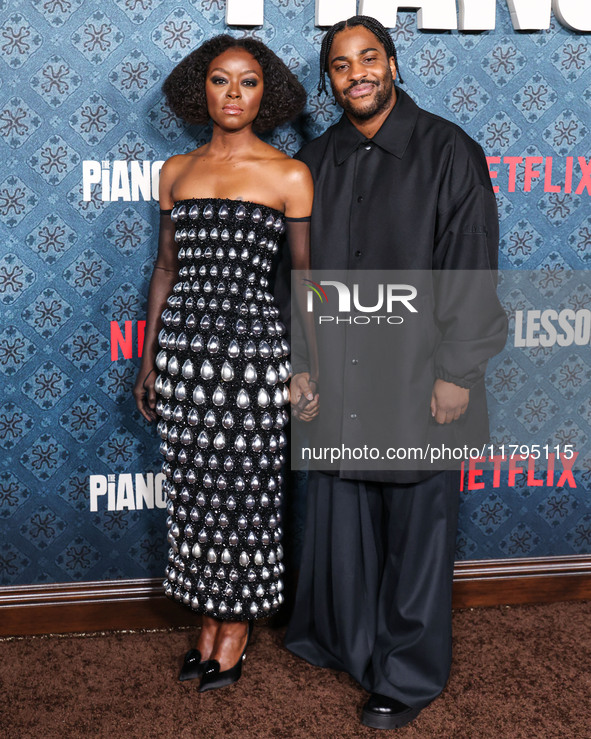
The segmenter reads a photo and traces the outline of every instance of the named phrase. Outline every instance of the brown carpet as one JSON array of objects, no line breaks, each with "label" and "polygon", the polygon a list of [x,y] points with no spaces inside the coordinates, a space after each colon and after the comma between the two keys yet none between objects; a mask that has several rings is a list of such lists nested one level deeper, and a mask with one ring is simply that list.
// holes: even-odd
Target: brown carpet
[{"label": "brown carpet", "polygon": [[[313,667],[286,652],[281,643],[282,631],[257,626],[244,666],[243,676],[236,685],[201,695],[196,692],[197,682],[179,683],[176,678],[181,655],[194,643],[195,629],[142,632],[114,632],[81,636],[16,638],[0,641],[0,736],[4,739],[69,737],[142,738],[242,738],[377,737],[389,734],[361,727],[358,716],[367,695],[345,674]],[[477,739],[481,737],[505,739],[591,738],[591,602],[465,610],[454,613],[454,661],[450,680],[444,693],[411,724],[396,733],[400,738]]]}]

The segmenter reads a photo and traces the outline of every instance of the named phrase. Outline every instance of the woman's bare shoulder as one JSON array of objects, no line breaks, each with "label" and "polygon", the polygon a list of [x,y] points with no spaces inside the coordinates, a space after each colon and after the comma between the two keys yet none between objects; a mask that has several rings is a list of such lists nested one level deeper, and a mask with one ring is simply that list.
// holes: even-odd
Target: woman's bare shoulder
[{"label": "woman's bare shoulder", "polygon": [[162,170],[166,170],[172,172],[177,172],[191,163],[197,157],[204,156],[206,145],[203,146],[189,152],[177,154],[170,157],[165,161],[162,167]]},{"label": "woman's bare shoulder", "polygon": [[287,156],[286,159],[281,161],[281,167],[283,171],[283,176],[287,184],[294,187],[308,185],[312,180],[310,171],[305,163]]}]

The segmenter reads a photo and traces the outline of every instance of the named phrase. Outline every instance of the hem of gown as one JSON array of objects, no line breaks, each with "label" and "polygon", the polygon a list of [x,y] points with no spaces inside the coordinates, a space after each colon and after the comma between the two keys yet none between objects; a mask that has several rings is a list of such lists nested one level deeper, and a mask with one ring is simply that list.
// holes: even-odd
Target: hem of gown
[{"label": "hem of gown", "polygon": [[164,593],[167,599],[196,614],[201,615],[205,615],[223,621],[243,622],[254,621],[260,621],[275,616],[281,610],[282,604],[275,608],[264,613],[255,615],[249,614],[241,614],[239,615],[232,613],[224,615],[208,610],[203,606],[196,609],[189,604],[184,603],[173,596]]}]

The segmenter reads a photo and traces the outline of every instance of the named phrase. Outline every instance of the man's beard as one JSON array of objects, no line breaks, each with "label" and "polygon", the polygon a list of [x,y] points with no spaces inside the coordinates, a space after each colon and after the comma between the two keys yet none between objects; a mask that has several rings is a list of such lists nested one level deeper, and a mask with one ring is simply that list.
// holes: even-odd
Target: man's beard
[{"label": "man's beard", "polygon": [[[345,93],[337,93],[333,86],[333,93],[338,104],[353,118],[360,121],[365,121],[386,109],[391,102],[394,86],[392,77],[386,77],[382,82],[374,83],[367,80],[362,80],[354,85],[350,86]],[[377,91],[369,107],[358,109],[354,104],[347,94],[350,90],[361,84],[375,84],[377,87]]]}]

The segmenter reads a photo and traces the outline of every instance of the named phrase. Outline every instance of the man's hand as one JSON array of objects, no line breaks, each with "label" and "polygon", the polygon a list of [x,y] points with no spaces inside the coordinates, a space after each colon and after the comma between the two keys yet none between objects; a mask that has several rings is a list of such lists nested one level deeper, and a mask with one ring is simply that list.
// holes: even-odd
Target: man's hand
[{"label": "man's hand", "polygon": [[441,379],[437,379],[434,384],[432,392],[431,405],[431,412],[436,422],[441,424],[450,423],[458,419],[466,411],[469,401],[469,389],[462,388],[454,384]]},{"label": "man's hand", "polygon": [[318,414],[319,408],[319,395],[315,392],[316,388],[316,383],[310,381],[310,376],[308,372],[303,372],[295,375],[291,378],[290,385],[290,400],[292,407],[292,411],[295,417],[303,421],[311,421]]}]

